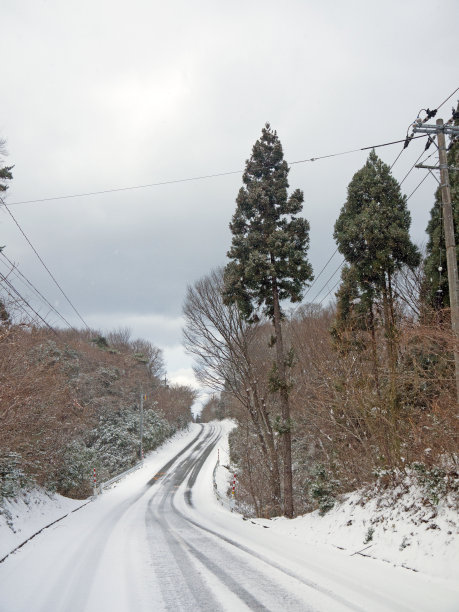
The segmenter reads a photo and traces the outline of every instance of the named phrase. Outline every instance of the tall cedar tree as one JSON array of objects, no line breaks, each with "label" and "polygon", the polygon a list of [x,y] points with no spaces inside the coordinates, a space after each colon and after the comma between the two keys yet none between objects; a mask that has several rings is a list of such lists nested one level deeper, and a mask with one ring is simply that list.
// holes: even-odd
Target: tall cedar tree
[{"label": "tall cedar tree", "polygon": [[[348,187],[348,196],[335,225],[334,236],[339,249],[350,266],[352,274],[348,271],[347,276],[352,276],[360,295],[361,300],[359,308],[366,307],[369,327],[374,326],[373,305],[376,300],[382,299],[385,330],[391,376],[391,389],[392,405],[395,406],[395,376],[397,356],[396,328],[394,302],[394,294],[392,284],[394,273],[404,265],[414,267],[420,263],[420,255],[417,248],[410,240],[409,233],[411,218],[406,205],[406,196],[402,195],[398,182],[392,176],[389,168],[372,150],[364,167],[355,174]],[[350,312],[343,306],[338,303],[338,312]],[[374,334],[374,327],[370,331]]]},{"label": "tall cedar tree", "polygon": [[236,200],[237,207],[230,226],[233,235],[231,248],[228,253],[230,261],[226,267],[224,276],[225,286],[223,297],[227,304],[236,303],[247,320],[257,320],[256,310],[261,308],[266,316],[272,321],[274,328],[273,344],[276,348],[276,362],[272,373],[273,390],[279,392],[282,418],[279,429],[283,439],[284,513],[287,517],[293,517],[293,501],[291,445],[291,424],[289,404],[289,389],[287,381],[287,357],[284,347],[281,323],[283,317],[280,302],[287,299],[295,303],[302,299],[302,290],[313,277],[311,266],[306,258],[309,244],[309,224],[304,218],[296,216],[302,211],[303,193],[298,189],[288,196],[288,164],[284,161],[282,146],[276,132],[267,123],[263,129],[261,137],[254,145],[243,175],[243,183]]},{"label": "tall cedar tree", "polygon": [[[426,231],[428,235],[427,251],[424,266],[425,276],[423,286],[423,296],[429,307],[436,309],[449,308],[449,289],[446,260],[446,249],[444,231],[441,189],[438,188],[435,195],[435,203],[430,213],[430,219]],[[458,259],[459,257],[459,173],[452,169],[449,173],[451,192],[451,200],[455,231],[455,240]],[[452,145],[447,155],[448,167],[453,168],[459,168],[459,142],[457,139]],[[455,120],[455,125],[459,125],[459,118]],[[455,114],[459,114],[459,103]]]}]

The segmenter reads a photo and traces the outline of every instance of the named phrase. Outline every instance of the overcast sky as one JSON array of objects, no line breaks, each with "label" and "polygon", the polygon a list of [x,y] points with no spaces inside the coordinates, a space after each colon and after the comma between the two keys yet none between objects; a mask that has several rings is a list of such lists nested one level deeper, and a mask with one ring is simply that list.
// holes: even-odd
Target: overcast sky
[{"label": "overcast sky", "polygon": [[[421,108],[435,108],[459,86],[458,53],[459,5],[456,0],[403,0],[379,2],[359,0],[213,1],[69,0],[2,0],[0,136],[7,140],[8,163],[15,166],[6,204],[89,326],[105,330],[126,326],[164,350],[170,380],[192,383],[191,359],[181,349],[181,309],[187,285],[224,263],[230,242],[229,224],[241,182],[241,174],[96,195],[25,204],[15,202],[135,186],[241,170],[266,120],[277,130],[288,162],[401,139]],[[317,275],[334,250],[333,225],[346,198],[346,186],[365,161],[369,151],[294,165],[290,173],[290,187],[304,190],[304,214],[311,223],[310,259]],[[8,213],[0,208],[0,245],[6,245],[5,253],[71,323],[81,325],[44,270]],[[413,240],[422,244],[436,181],[430,176],[410,200]],[[423,150],[424,142],[414,140],[392,170],[400,182]],[[337,255],[307,296],[313,298],[341,262]],[[409,196],[426,172],[414,169],[402,185]],[[401,149],[399,144],[376,151],[390,165]],[[438,115],[448,120],[458,94],[444,105]],[[337,280],[336,276],[316,299],[321,300]],[[52,312],[47,317],[51,324],[59,324]],[[20,291],[34,299],[19,282]],[[41,304],[41,315],[50,309]]]}]

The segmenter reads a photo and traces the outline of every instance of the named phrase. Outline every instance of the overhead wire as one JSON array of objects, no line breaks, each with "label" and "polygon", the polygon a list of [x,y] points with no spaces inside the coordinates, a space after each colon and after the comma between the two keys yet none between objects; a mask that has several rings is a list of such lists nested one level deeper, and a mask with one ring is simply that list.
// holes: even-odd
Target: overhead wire
[{"label": "overhead wire", "polygon": [[303,297],[304,300],[308,294],[316,283],[324,271],[338,251],[338,247],[337,247],[319,273],[314,279],[310,286],[308,288]]},{"label": "overhead wire", "polygon": [[[438,110],[459,90],[459,86],[440,104],[433,110],[428,109],[421,109],[418,114],[418,118],[422,110],[423,111],[426,112],[426,117],[423,122],[425,122],[429,119],[435,116]],[[408,136],[408,131],[413,124],[408,125],[407,135],[405,141],[404,146],[390,167],[390,171],[391,170],[409,144],[414,137],[413,134],[410,136]],[[426,149],[428,148],[426,145]]]},{"label": "overhead wire", "polygon": [[437,106],[437,110],[439,110],[455,93],[459,91],[459,87],[457,87],[441,104]]},{"label": "overhead wire", "polygon": [[[26,299],[2,273],[0,273],[0,278],[19,298],[42,322],[45,326],[49,328],[55,335],[60,336],[53,327],[40,315]],[[6,289],[7,292],[13,300],[14,299],[10,292]]]},{"label": "overhead wire", "polygon": [[11,217],[21,233],[29,245],[32,249],[36,256],[64,297],[71,307],[88,330],[90,329],[89,327],[78,311],[64,291],[59,283],[42,258],[14,216],[4,201],[0,199],[2,202],[3,206]]},{"label": "overhead wire", "polygon": [[315,301],[319,296],[325,288],[327,288],[328,284],[342,267],[346,262],[345,258],[340,263],[339,265],[330,276],[321,289],[317,292],[315,296],[311,301],[311,303],[314,303]]},{"label": "overhead wire", "polygon": [[37,296],[53,310],[67,326],[75,331],[75,329],[72,325],[48,300],[35,286],[20,270],[17,265],[8,258],[4,253],[0,251],[0,256],[5,260],[6,260],[11,267],[11,270],[19,280],[22,280],[24,284],[26,284],[34,291]]},{"label": "overhead wire", "polygon": [[[244,170],[236,170],[234,171],[222,172],[193,177],[163,181],[148,184],[106,189],[98,191],[77,193],[43,198],[10,202],[8,206],[23,204],[39,203],[81,197],[87,197],[106,194],[154,187],[208,179],[218,177],[237,174],[242,174]],[[298,164],[313,162],[320,160],[341,156],[357,152],[389,146],[405,141],[402,139],[348,150],[330,154],[324,155],[288,162],[290,166]],[[425,134],[413,138],[426,138]],[[1,205],[6,206],[3,201]]]}]

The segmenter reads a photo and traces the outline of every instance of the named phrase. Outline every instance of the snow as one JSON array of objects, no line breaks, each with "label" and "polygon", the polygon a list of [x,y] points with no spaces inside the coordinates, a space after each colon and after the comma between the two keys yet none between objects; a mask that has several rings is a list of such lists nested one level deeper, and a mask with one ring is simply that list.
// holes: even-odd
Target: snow
[{"label": "snow", "polygon": [[[0,559],[22,544],[35,534],[52,523],[67,516],[68,514],[76,511],[93,500],[93,497],[86,500],[76,500],[64,497],[56,493],[51,493],[40,488],[35,488],[11,499],[5,499],[0,506]],[[109,489],[119,488],[124,496],[136,491],[145,478],[145,474],[150,474],[152,469],[159,469],[171,454],[177,452],[197,434],[196,425],[190,425],[188,431],[181,431],[163,444],[146,458],[143,466],[136,471],[138,475],[112,485],[104,490],[103,497]]]},{"label": "snow", "polygon": [[[200,540],[210,539],[233,559],[242,558],[246,568],[282,585],[283,590],[309,603],[304,609],[334,611],[349,609],[380,611],[404,610],[453,612],[459,610],[459,582],[457,574],[457,518],[448,506],[438,508],[436,517],[425,516],[425,506],[416,505],[420,491],[401,492],[396,503],[389,497],[366,501],[362,506],[362,493],[353,494],[323,517],[315,513],[291,520],[246,520],[226,503],[222,505],[215,494],[212,475],[220,452],[220,464],[216,471],[216,483],[220,495],[225,496],[234,474],[223,466],[229,464],[227,436],[234,424],[227,422],[206,424],[197,444],[193,443],[202,426],[195,424],[164,444],[146,458],[143,466],[117,483],[93,501],[42,532],[0,564],[0,611],[61,610],[108,610],[112,612],[163,610],[165,582],[174,598],[173,576],[178,576],[177,569],[166,564],[165,557],[174,551],[180,553],[181,563],[189,563],[189,574],[201,577],[225,610],[248,609],[205,563],[200,566],[190,553],[190,528],[176,516],[164,515],[175,543],[171,549],[159,525],[168,505],[152,504],[166,489],[166,485],[188,456],[191,466],[211,442],[218,440],[191,486],[187,476],[176,489],[172,502],[177,511],[202,528]],[[14,534],[3,519],[0,523],[0,540],[3,551],[13,548],[32,531],[52,521],[60,511],[64,514],[82,503],[37,492],[14,505]],[[158,471],[180,451],[185,451],[163,475]],[[373,559],[354,553],[368,545]],[[363,545],[369,527],[374,527],[373,540]],[[413,511],[407,515],[402,512],[410,503]],[[159,486],[152,487],[147,484],[154,478]],[[409,538],[409,545],[401,546],[404,538]],[[427,528],[434,521],[438,529]],[[420,570],[411,571],[401,565]]]},{"label": "snow", "polygon": [[273,529],[280,534],[297,538],[305,543],[322,544],[340,548],[350,553],[360,551],[371,558],[439,577],[459,581],[459,518],[456,510],[444,500],[436,508],[423,505],[423,493],[417,486],[411,485],[410,490],[403,492],[392,490],[368,500],[362,492],[356,492],[348,496],[346,500],[335,507],[324,516],[320,516],[318,511],[290,521],[279,519],[271,521]]},{"label": "snow", "polygon": [[53,494],[39,488],[35,488],[15,498],[4,500],[0,508],[0,559],[27,540],[31,536],[46,526],[82,506],[86,501],[70,499],[57,494]]},{"label": "snow", "polygon": [[[396,489],[390,488],[381,493],[371,488],[347,495],[344,501],[338,504],[322,517],[318,511],[290,520],[280,517],[270,520],[257,519],[251,523],[267,527],[284,537],[296,539],[305,544],[325,545],[352,553],[361,552],[370,558],[382,560],[391,564],[446,579],[459,580],[459,516],[457,507],[451,498],[444,499],[437,505],[426,503],[424,491],[408,477]],[[228,469],[229,456],[227,437],[234,425],[227,421],[224,425],[225,437],[219,442],[220,454],[220,463],[215,471],[218,496],[225,497],[230,486],[233,472]]]},{"label": "snow", "polygon": [[[412,488],[394,503],[394,495],[382,496],[362,504],[362,493],[357,492],[322,517],[316,512],[293,519],[278,518],[273,520],[246,519],[236,512],[230,512],[225,504],[221,504],[213,489],[212,479],[218,453],[217,446],[209,457],[196,484],[198,489],[193,493],[196,504],[194,512],[181,501],[179,508],[206,526],[258,552],[276,560],[283,567],[299,574],[306,572],[313,580],[334,592],[339,592],[355,602],[355,589],[361,589],[359,604],[365,609],[404,609],[438,611],[459,611],[459,541],[457,512],[445,504],[440,504],[435,519],[438,529],[428,528],[432,521],[422,523],[431,516],[420,503],[422,492]],[[225,462],[222,458],[215,473],[219,496],[226,494],[232,478],[232,472],[223,467]],[[363,543],[369,527],[374,527],[373,540],[367,544]],[[218,445],[222,457],[227,451],[227,442],[222,438]],[[221,424],[226,438],[233,425],[227,421]],[[363,553],[372,555],[366,558],[355,553],[370,545]],[[414,509],[407,515],[404,509],[412,505]]]}]

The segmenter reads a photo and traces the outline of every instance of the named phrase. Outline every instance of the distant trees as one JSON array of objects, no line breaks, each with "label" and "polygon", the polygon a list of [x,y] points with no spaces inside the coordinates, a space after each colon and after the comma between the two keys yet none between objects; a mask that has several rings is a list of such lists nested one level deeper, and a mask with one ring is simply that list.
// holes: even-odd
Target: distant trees
[{"label": "distant trees", "polygon": [[287,370],[290,358],[284,346],[281,321],[283,317],[281,302],[288,299],[293,302],[301,301],[303,287],[313,278],[312,269],[307,257],[309,242],[309,224],[304,218],[297,216],[302,210],[303,194],[298,188],[288,197],[288,166],[283,157],[282,146],[276,132],[267,123],[262,131],[261,137],[254,145],[243,175],[243,183],[236,200],[236,210],[230,226],[233,236],[228,256],[230,260],[225,270],[225,286],[223,294],[225,303],[236,304],[245,319],[251,321],[258,320],[257,310],[261,309],[272,322],[275,331],[271,341],[276,350],[276,361],[271,373],[271,389],[280,396],[282,421],[278,428],[283,440],[284,515],[293,517],[291,441],[292,424],[290,416]]}]

